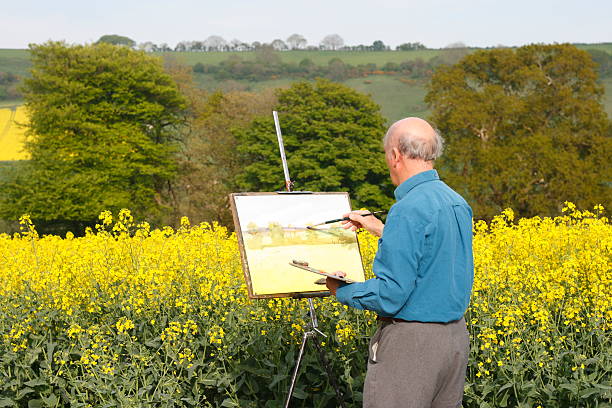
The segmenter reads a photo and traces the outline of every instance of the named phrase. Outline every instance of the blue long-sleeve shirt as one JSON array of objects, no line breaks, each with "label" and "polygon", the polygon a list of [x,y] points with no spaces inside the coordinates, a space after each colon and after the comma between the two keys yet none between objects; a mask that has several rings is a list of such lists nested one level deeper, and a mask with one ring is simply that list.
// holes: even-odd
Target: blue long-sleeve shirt
[{"label": "blue long-sleeve shirt", "polygon": [[390,209],[374,261],[373,270],[376,277],[363,282],[346,284],[338,288],[336,295],[339,302],[355,308],[371,310],[382,316],[425,322],[449,322],[463,317],[469,303],[473,279],[472,226],[472,210],[464,199],[439,179],[437,171],[429,170],[409,178],[396,188],[395,195],[397,201]]}]

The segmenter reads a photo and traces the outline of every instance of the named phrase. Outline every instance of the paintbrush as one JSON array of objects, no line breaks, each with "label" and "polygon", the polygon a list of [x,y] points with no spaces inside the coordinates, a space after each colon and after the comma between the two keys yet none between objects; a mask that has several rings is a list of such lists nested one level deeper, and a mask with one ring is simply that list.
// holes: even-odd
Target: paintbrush
[{"label": "paintbrush", "polygon": [[[343,217],[345,218],[334,219],[322,222],[311,226],[307,226],[307,229],[317,229],[313,227],[315,227],[326,224],[329,224],[342,221],[347,221],[351,219],[348,217]],[[365,214],[359,214],[364,217],[373,215],[378,214],[385,214],[388,212],[386,211],[374,211],[376,212],[372,212]]]}]

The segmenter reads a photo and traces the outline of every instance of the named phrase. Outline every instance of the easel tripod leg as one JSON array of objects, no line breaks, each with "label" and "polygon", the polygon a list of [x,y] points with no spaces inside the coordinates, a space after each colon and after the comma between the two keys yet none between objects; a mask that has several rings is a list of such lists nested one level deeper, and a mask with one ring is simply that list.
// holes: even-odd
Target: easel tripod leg
[{"label": "easel tripod leg", "polygon": [[284,407],[287,408],[289,407],[290,400],[294,390],[300,366],[303,356],[307,340],[311,332],[304,332],[302,342],[299,352],[295,367],[293,372],[290,386]]}]

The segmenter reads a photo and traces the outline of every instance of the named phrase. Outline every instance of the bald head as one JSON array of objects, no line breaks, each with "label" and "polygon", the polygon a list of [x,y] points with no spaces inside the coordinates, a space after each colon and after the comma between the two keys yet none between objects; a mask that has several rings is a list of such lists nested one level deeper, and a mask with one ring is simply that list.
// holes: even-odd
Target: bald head
[{"label": "bald head", "polygon": [[400,120],[391,125],[386,134],[383,141],[385,149],[397,148],[402,155],[411,159],[418,159],[426,161],[432,161],[438,158],[442,154],[443,144],[443,140],[437,131],[426,121],[422,119],[414,117],[408,117]]}]

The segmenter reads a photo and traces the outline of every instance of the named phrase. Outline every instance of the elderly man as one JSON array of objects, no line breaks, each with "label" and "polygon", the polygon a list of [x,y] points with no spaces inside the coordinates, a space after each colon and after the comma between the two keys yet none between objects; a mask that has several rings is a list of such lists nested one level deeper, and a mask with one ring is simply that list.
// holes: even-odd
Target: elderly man
[{"label": "elderly man", "polygon": [[468,306],[473,280],[472,231],[472,210],[464,199],[439,179],[437,171],[433,169],[434,160],[440,156],[443,142],[439,134],[424,120],[417,118],[407,118],[397,122],[390,127],[384,139],[385,156],[392,182],[397,186],[395,192],[396,202],[390,210],[385,225],[373,216],[363,217],[360,211],[350,213],[344,227],[354,229],[363,228],[380,237],[378,249],[373,265],[374,278],[361,283],[339,284],[337,280],[327,278],[327,286],[340,303],[356,308],[371,310],[378,314],[379,326],[370,343],[367,373],[364,388],[364,408],[461,407],[469,347],[469,337],[463,316]]}]

